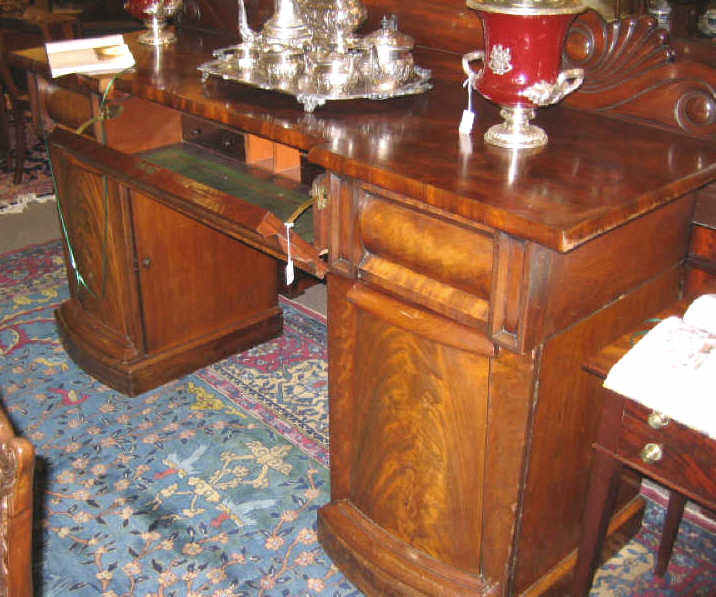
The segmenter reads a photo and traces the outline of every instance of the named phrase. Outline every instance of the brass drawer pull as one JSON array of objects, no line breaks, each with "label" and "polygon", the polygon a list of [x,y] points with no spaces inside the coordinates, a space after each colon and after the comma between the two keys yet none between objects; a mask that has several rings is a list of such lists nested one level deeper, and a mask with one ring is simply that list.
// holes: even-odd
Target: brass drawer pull
[{"label": "brass drawer pull", "polygon": [[670,422],[670,418],[661,413],[656,411],[652,411],[648,417],[648,423],[651,428],[656,429],[661,429],[667,426]]},{"label": "brass drawer pull", "polygon": [[657,462],[662,459],[663,455],[663,450],[661,444],[652,443],[648,443],[641,449],[640,456],[643,461],[648,464],[653,464]]}]

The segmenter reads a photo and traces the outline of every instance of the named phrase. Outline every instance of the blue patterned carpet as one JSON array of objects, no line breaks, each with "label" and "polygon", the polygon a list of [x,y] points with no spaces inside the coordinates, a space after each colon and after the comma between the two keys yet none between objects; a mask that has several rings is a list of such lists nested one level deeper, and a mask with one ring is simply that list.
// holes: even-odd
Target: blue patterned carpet
[{"label": "blue patterned carpet", "polygon": [[[326,362],[326,332],[324,323],[284,303],[285,331],[279,338],[135,398],[123,397],[84,374],[68,359],[57,338],[52,311],[67,296],[60,244],[54,243],[0,256],[0,396],[17,429],[36,445],[38,490],[36,546],[37,595],[55,596],[118,596],[360,595],[337,570],[316,541],[315,511],[328,500]],[[643,531],[600,571],[594,595],[714,595],[714,537],[695,525],[684,523],[667,578],[654,579],[652,570],[662,508],[650,503]]]}]

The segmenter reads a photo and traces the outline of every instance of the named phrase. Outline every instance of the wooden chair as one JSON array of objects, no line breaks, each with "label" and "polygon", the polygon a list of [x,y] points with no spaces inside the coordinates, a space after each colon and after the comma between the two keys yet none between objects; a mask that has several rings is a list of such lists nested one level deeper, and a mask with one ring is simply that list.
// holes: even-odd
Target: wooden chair
[{"label": "wooden chair", "polygon": [[[583,520],[582,535],[575,574],[574,591],[575,596],[588,595],[616,496],[617,483],[622,466],[627,466],[653,479],[671,491],[654,573],[661,577],[666,571],[687,498],[691,499],[711,509],[716,509],[716,441],[703,434],[653,411],[636,402],[609,390],[600,387],[604,400],[601,420],[596,440]],[[611,368],[632,346],[633,333],[628,333],[604,349],[585,364],[585,369],[603,380]],[[658,319],[683,314],[690,301],[682,301],[658,315]]]},{"label": "wooden chair", "polygon": [[34,451],[33,447],[28,440],[16,436],[4,412],[0,408],[0,595],[11,597],[31,597],[33,593],[31,558],[32,542]]},{"label": "wooden chair", "polygon": [[[0,103],[0,150],[7,154],[7,170],[12,171],[11,149],[12,145],[10,138],[11,128],[14,129],[15,147],[14,175],[13,182],[18,185],[22,180],[24,163],[27,151],[25,114],[31,109],[29,94],[17,84],[20,79],[16,79],[7,64],[6,52],[41,45],[45,42],[73,38],[80,32],[79,21],[74,16],[56,15],[44,7],[48,4],[40,2],[28,7],[24,12],[13,19],[5,19],[6,23],[0,31],[0,93],[2,97]],[[39,119],[35,116],[33,120],[38,123]],[[10,119],[15,124],[10,127]]]},{"label": "wooden chair", "polygon": [[[3,37],[0,33],[0,149],[7,154],[6,171],[12,171],[12,156],[11,129],[14,129],[15,147],[14,155],[15,159],[13,183],[18,184],[22,181],[24,162],[27,151],[27,139],[25,123],[25,116],[30,107],[29,96],[18,88],[8,67],[5,58],[5,50]],[[12,118],[13,126],[9,123]]]}]

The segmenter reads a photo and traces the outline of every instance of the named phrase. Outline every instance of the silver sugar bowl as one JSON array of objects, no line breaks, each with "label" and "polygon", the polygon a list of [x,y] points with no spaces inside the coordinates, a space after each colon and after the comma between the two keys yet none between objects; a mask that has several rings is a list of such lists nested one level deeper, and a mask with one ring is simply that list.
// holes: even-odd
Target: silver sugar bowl
[{"label": "silver sugar bowl", "polygon": [[287,46],[276,44],[268,46],[261,54],[260,63],[267,77],[269,84],[281,87],[288,85],[300,74],[303,73],[305,66],[305,53],[303,49],[291,46]]},{"label": "silver sugar bowl", "polygon": [[414,46],[414,39],[410,36],[399,31],[397,27],[397,19],[395,15],[383,16],[380,29],[366,36],[363,42],[367,49],[375,48],[375,54],[382,81],[382,86],[390,85],[397,87],[409,80],[413,74],[414,63],[412,53]]},{"label": "silver sugar bowl", "polygon": [[309,57],[310,71],[313,77],[317,91],[322,94],[333,95],[344,93],[355,85],[359,75],[356,66],[361,54],[358,50],[348,50],[343,51],[315,52]]}]

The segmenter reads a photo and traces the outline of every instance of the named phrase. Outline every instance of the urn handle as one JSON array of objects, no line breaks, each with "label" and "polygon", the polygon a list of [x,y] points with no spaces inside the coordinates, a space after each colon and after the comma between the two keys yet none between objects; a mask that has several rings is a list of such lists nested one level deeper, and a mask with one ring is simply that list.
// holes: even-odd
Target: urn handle
[{"label": "urn handle", "polygon": [[554,101],[555,104],[557,102],[574,91],[582,85],[584,78],[584,70],[580,68],[574,68],[561,71],[557,79],[556,86],[557,86],[559,95]]},{"label": "urn handle", "polygon": [[584,77],[584,71],[580,68],[572,68],[560,72],[555,82],[551,84],[545,81],[540,81],[525,89],[520,94],[527,98],[533,103],[538,106],[544,106],[556,103],[575,90],[582,84]]},{"label": "urn handle", "polygon": [[480,77],[482,69],[476,72],[470,67],[470,62],[479,60],[484,63],[485,55],[484,50],[477,50],[467,53],[462,56],[462,66],[465,73],[469,77],[470,84],[474,86],[474,80]]}]

